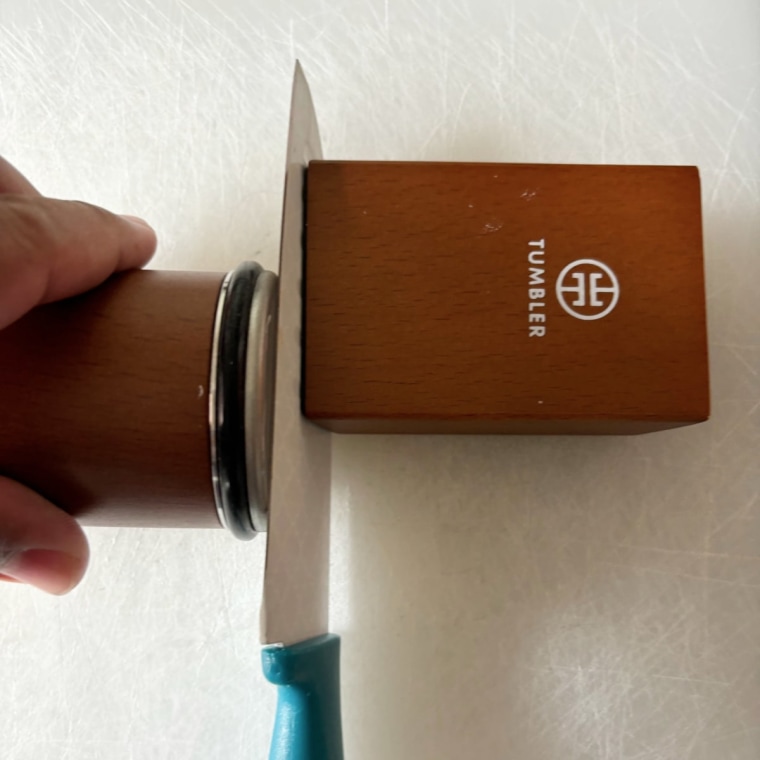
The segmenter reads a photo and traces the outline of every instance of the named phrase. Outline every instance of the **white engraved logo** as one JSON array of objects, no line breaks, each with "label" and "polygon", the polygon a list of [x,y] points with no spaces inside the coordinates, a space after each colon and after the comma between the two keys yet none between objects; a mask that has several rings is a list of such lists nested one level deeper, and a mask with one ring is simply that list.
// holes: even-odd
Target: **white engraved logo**
[{"label": "white engraved logo", "polygon": [[620,294],[620,287],[616,276],[610,267],[599,261],[591,259],[581,259],[568,264],[561,272],[556,283],[556,295],[560,304],[567,313],[578,319],[587,321],[600,319],[608,315],[617,305]]}]

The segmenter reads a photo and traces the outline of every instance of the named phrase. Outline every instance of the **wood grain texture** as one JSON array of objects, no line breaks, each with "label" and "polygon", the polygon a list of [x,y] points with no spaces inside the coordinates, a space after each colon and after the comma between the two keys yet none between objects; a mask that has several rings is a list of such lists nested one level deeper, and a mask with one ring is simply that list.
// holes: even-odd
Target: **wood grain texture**
[{"label": "wood grain texture", "polygon": [[103,286],[83,296],[38,308],[0,334],[0,473],[25,483],[87,524],[125,526],[219,527],[211,482],[208,416],[208,388],[213,320],[222,274],[140,271],[115,276]]},{"label": "wood grain texture", "polygon": [[[598,166],[367,162],[311,162],[308,172],[307,204],[304,369],[304,413],[328,429],[346,432],[539,433],[639,433],[702,421],[710,415],[699,177],[695,167]],[[554,287],[564,267],[582,258],[601,261],[614,271],[621,289],[617,305],[607,316],[592,321],[569,315],[560,304]],[[584,305],[574,309],[583,316],[593,314],[589,291]],[[541,270],[542,284],[530,283],[531,265]],[[575,270],[588,286],[592,269],[581,267]],[[544,256],[528,259],[538,240]],[[530,287],[546,291],[540,298],[530,298]],[[545,327],[544,335],[531,334],[534,327]]]}]

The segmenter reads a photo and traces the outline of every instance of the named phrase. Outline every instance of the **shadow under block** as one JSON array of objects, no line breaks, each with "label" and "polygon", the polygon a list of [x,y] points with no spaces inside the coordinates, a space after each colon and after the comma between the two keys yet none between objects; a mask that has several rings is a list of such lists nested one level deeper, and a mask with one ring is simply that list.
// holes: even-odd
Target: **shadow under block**
[{"label": "shadow under block", "polygon": [[625,434],[649,432],[704,421],[710,414],[699,174],[695,167],[557,165],[318,161],[310,163],[307,175],[303,413],[317,424],[337,432],[378,433],[460,433]]}]

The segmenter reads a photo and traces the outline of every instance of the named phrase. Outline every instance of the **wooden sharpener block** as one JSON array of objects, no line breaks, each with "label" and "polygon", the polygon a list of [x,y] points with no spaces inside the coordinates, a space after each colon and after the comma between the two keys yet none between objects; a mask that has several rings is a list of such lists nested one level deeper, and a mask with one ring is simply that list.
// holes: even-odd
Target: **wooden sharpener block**
[{"label": "wooden sharpener block", "polygon": [[699,176],[696,167],[314,161],[308,166],[305,247],[303,408],[305,415],[320,426],[342,433],[448,433],[627,434],[648,432],[701,422],[709,417],[709,390]]}]

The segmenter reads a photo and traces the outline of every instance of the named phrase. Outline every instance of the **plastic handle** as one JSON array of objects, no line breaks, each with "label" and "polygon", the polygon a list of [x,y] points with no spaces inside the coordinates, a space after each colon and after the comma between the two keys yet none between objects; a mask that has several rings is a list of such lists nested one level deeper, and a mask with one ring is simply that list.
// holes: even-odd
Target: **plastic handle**
[{"label": "plastic handle", "polygon": [[340,639],[337,635],[327,634],[288,647],[274,646],[264,648],[262,652],[263,673],[268,680],[278,686],[278,700],[269,760],[343,760],[343,752],[340,701]]}]

